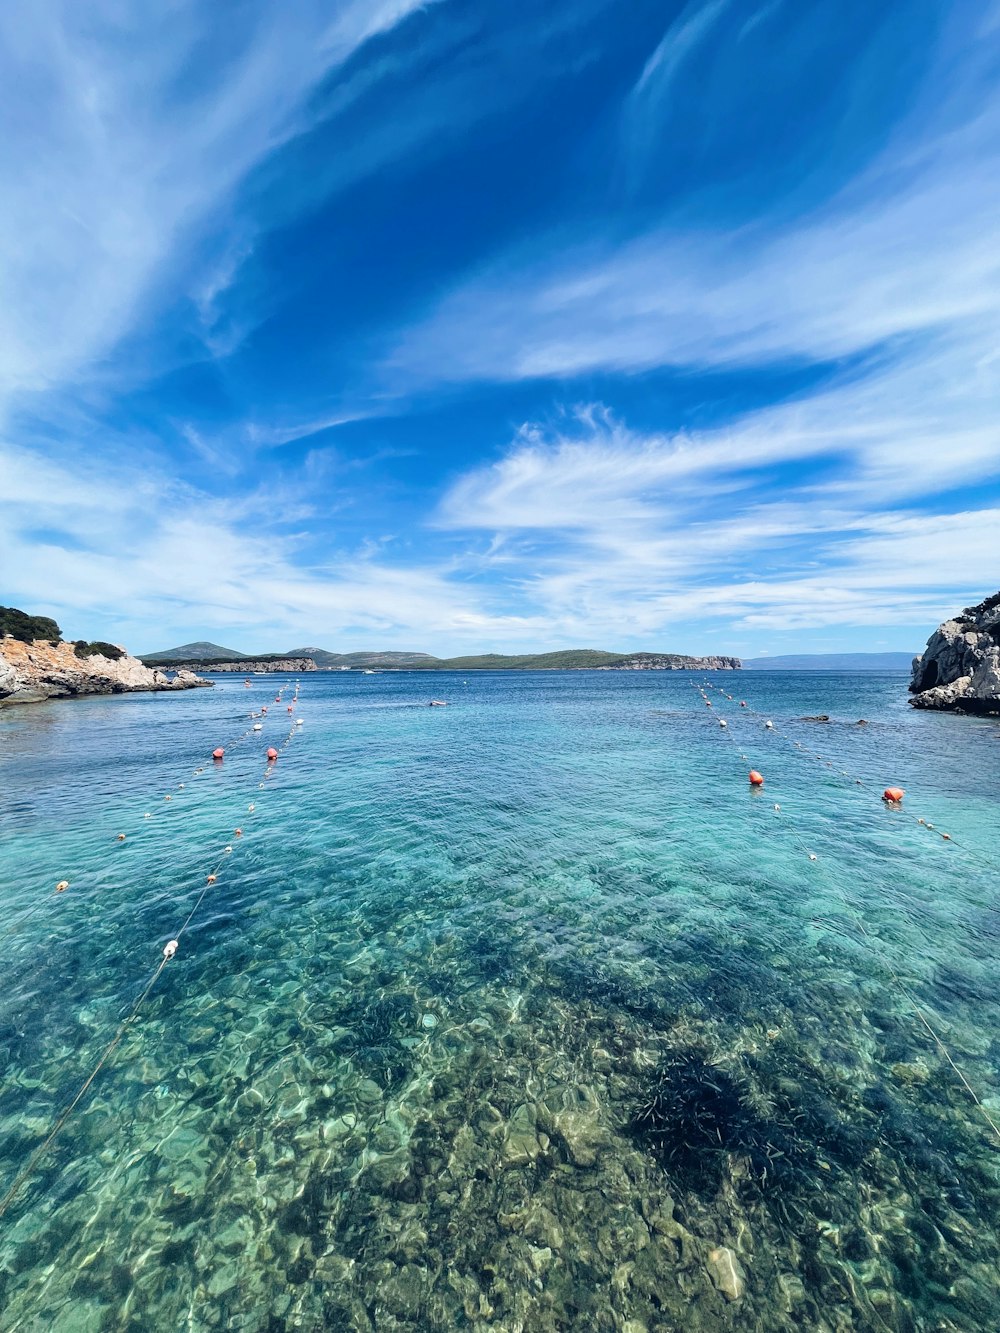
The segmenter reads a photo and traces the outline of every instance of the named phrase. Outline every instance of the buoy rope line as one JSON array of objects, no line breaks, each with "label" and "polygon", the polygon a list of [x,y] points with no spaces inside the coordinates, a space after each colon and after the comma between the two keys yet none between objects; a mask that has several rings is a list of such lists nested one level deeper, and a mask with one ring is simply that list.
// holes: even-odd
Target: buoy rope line
[{"label": "buoy rope line", "polygon": [[[834,771],[835,775],[848,780],[853,786],[872,791],[878,791],[877,785],[837,766],[835,762],[819,752],[809,750],[801,741],[796,740],[773,721],[744,700],[740,700],[738,706],[749,714],[762,720],[768,732],[798,750],[804,757],[823,763],[825,767]],[[973,850],[949,834],[941,831],[931,822],[914,814],[899,803],[893,803],[896,813],[929,831],[937,833],[942,840],[966,851]],[[706,682],[708,688],[717,689],[728,701],[735,702],[734,697],[726,692],[723,687]]]},{"label": "buoy rope line", "polygon": [[[797,751],[800,757],[822,762],[826,768],[834,770],[837,776],[847,779],[851,785],[844,790],[877,792],[879,786],[844,769],[838,769],[833,761],[818,753],[810,750],[779,727],[769,718],[744,700],[739,700],[739,708],[746,711],[738,716],[750,715],[760,720],[769,734],[778,738]],[[931,832],[939,835],[942,841],[972,857],[980,864],[988,855],[936,828],[935,824],[908,810],[901,803],[904,793],[897,788],[898,799],[891,801],[894,818],[902,817]],[[1000,906],[986,901],[978,901],[973,904],[978,910],[1000,916]],[[703,686],[695,686],[706,700],[704,689],[709,688],[717,689],[728,701],[737,702],[723,687],[714,685],[710,682],[703,682]],[[886,794],[893,789],[885,788]]]},{"label": "buoy rope line", "polygon": [[[780,803],[774,802],[772,808],[775,815],[781,818],[786,835],[797,844],[805,857],[816,864],[818,873],[824,877],[832,897],[840,898],[851,918],[869,943],[872,952],[892,979],[898,992],[926,1031],[993,1133],[1000,1147],[1000,1129],[967,1077],[953,1057],[940,1033],[930,1021],[924,1007],[901,977],[883,950],[876,945],[881,942],[867,928],[857,907],[844,901],[840,888],[828,875],[825,867],[816,854],[806,847],[788,816],[782,809]],[[719,728],[733,745],[741,761],[747,761],[747,755],[740,750],[739,743],[729,730],[727,719],[721,719]],[[694,686],[705,700],[704,691]]]},{"label": "buoy rope line", "polygon": [[[3,939],[17,932],[52,900],[54,896],[61,895],[71,888],[70,880],[63,879],[57,883],[52,893],[43,893],[33,905],[7,925],[2,933]],[[227,740],[218,749],[224,752],[234,750],[263,728],[263,722],[257,719],[267,718],[265,704],[262,711],[251,710],[250,717],[254,720],[251,726],[236,736]],[[163,803],[174,801],[175,791],[186,789],[186,783],[180,782],[163,796],[163,801],[158,803],[161,810]],[[292,712],[298,700],[299,682],[295,681],[293,704],[288,706],[288,711]],[[207,771],[205,765],[194,768],[192,776],[196,778]],[[276,704],[281,702],[283,693],[287,688],[287,684],[280,687],[275,698]],[[115,840],[121,844],[127,840],[126,833],[118,833]],[[151,810],[143,815],[144,820],[153,820],[154,816]],[[178,807],[171,806],[172,811]]]},{"label": "buoy rope line", "polygon": [[[34,1173],[35,1169],[70,1119],[138,1016],[143,1006],[169,962],[176,956],[181,942],[212,886],[216,884],[222,867],[233,851],[232,844],[227,843],[210,871],[194,904],[180,927],[164,946],[158,963],[143,989],[74,1096],[59,1116],[45,1138],[32,1154],[0,1201],[0,1219],[4,1216],[24,1185]],[[269,752],[267,766],[262,776],[265,780],[272,775],[274,762],[287,747],[297,733],[298,724],[296,720],[276,750]],[[248,814],[255,813],[255,801],[248,805]],[[260,779],[257,786],[264,789],[266,782]]]}]

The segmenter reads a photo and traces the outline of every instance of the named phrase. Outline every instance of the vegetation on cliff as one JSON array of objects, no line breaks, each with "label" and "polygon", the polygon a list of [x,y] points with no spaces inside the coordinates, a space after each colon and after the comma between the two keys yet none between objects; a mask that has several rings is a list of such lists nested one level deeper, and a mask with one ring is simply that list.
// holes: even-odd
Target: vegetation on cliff
[{"label": "vegetation on cliff", "polygon": [[308,659],[291,657],[287,654],[258,654],[260,655],[219,658],[208,658],[194,657],[186,659],[168,656],[144,656],[139,659],[148,667],[170,670],[193,668],[204,671],[223,671],[227,672],[252,671],[279,663],[287,663],[289,670],[307,669],[301,664]]},{"label": "vegetation on cliff", "polygon": [[16,608],[0,606],[0,636],[9,635],[18,641],[28,643],[39,640],[55,643],[62,642],[62,632],[55,620],[42,616],[32,616]]},{"label": "vegetation on cliff", "polygon": [[113,661],[119,660],[125,655],[124,650],[113,644],[103,641],[94,641],[76,640],[74,644],[75,655],[82,660],[94,656],[102,656]]}]

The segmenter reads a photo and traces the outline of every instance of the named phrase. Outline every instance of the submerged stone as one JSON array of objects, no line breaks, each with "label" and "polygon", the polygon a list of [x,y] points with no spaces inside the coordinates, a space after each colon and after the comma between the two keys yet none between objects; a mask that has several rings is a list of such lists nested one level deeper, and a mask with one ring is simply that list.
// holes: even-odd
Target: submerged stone
[{"label": "submerged stone", "polygon": [[727,1247],[717,1247],[709,1251],[707,1264],[711,1278],[717,1289],[731,1302],[739,1300],[745,1292],[745,1274],[733,1251]]}]

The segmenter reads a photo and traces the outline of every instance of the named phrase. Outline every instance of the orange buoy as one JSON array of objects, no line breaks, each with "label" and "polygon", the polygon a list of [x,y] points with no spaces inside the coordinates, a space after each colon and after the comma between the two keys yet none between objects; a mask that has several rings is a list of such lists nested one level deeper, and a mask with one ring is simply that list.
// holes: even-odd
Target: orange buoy
[{"label": "orange buoy", "polygon": [[206,876],[206,882],[209,884],[215,883],[217,879],[217,875],[213,873]]},{"label": "orange buoy", "polygon": [[268,760],[273,762],[278,757],[278,753],[276,749],[270,746],[267,751],[267,756]]},{"label": "orange buoy", "polygon": [[294,710],[294,706],[293,705],[288,705],[286,711],[291,714]]},{"label": "orange buoy", "polygon": [[213,752],[212,756],[214,760],[219,760],[223,758],[224,754],[224,749],[221,747],[217,747]]},{"label": "orange buoy", "polygon": [[126,840],[126,835],[123,833],[119,833],[117,836],[117,841],[122,842]]},{"label": "orange buoy", "polygon": [[234,836],[238,837],[242,837],[242,828],[237,827],[234,831]]},{"label": "orange buoy", "polygon": [[904,790],[897,787],[887,787],[884,791],[882,800],[888,803],[897,803],[901,802],[904,796]]},{"label": "orange buoy", "polygon": [[756,770],[751,770],[749,774],[749,781],[752,787],[760,787],[764,785],[764,777]]}]

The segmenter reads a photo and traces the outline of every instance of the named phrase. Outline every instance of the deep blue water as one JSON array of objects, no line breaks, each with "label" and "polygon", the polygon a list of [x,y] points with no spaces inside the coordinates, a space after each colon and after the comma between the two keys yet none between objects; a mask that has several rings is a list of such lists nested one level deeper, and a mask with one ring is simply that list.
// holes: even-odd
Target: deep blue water
[{"label": "deep blue water", "polygon": [[[918,713],[907,706],[904,675],[754,673],[307,673],[292,715],[293,679],[220,677],[212,690],[60,702],[0,712],[0,840],[5,901],[0,949],[0,1193],[32,1166],[0,1218],[0,1329],[667,1329],[980,1330],[991,1326],[998,1292],[1000,1149],[986,1118],[1000,1118],[999,725],[988,720]],[[33,1155],[117,1034],[191,910],[190,927],[84,1098],[37,1163]],[[744,1286],[734,1302],[717,1289],[723,1247],[739,1262]],[[907,789],[899,809],[879,800],[886,784]],[[765,788],[750,791],[748,767],[764,772]],[[270,770],[263,751],[288,741]],[[269,706],[256,734],[247,713]]]}]

